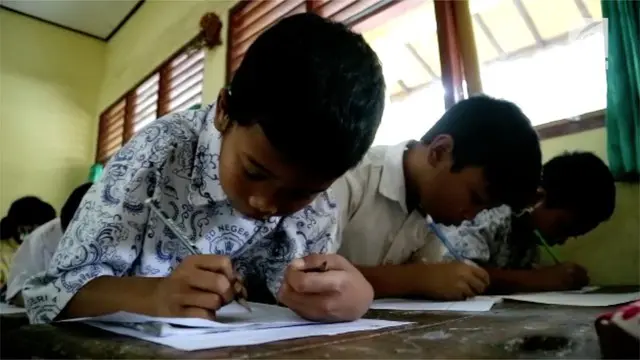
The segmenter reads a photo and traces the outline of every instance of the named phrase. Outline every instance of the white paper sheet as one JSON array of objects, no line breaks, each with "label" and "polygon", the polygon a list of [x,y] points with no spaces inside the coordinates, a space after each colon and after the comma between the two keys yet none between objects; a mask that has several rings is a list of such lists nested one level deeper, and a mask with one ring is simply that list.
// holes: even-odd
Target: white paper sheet
[{"label": "white paper sheet", "polygon": [[90,318],[74,319],[66,321],[88,321],[112,324],[117,323],[121,326],[126,326],[153,336],[167,336],[221,332],[240,330],[276,328],[309,324],[313,322],[301,318],[288,308],[258,303],[249,303],[252,310],[251,313],[236,303],[231,303],[220,309],[216,315],[216,321],[196,318],[163,318],[123,312]]},{"label": "white paper sheet", "polygon": [[361,319],[353,322],[329,324],[311,324],[274,329],[244,330],[237,330],[224,332],[168,336],[164,337],[155,337],[131,328],[122,327],[118,325],[88,321],[87,324],[112,332],[172,347],[181,350],[190,351],[235,346],[253,345],[290,339],[327,335],[333,335],[361,331],[370,331],[410,324],[410,322],[401,322],[381,320]]},{"label": "white paper sheet", "polygon": [[442,302],[423,300],[395,299],[385,299],[375,300],[370,308],[372,309],[387,310],[420,311],[448,311],[471,312],[482,312],[491,310],[494,304],[502,300],[497,297],[487,297],[479,296],[463,301]]},{"label": "white paper sheet", "polygon": [[14,306],[6,303],[0,302],[0,314],[11,314],[26,313],[26,310],[23,308]]},{"label": "white paper sheet", "polygon": [[568,291],[570,292],[549,292],[525,294],[521,294],[502,296],[502,298],[512,300],[526,302],[545,304],[560,305],[588,307],[600,307],[618,305],[634,301],[640,299],[640,292],[615,294],[609,293],[597,293]]}]

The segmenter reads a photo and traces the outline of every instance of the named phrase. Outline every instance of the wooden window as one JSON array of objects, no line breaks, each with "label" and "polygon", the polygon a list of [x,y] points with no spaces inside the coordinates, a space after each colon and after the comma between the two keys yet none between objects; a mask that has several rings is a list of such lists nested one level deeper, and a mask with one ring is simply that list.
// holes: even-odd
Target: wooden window
[{"label": "wooden window", "polygon": [[231,78],[239,66],[248,48],[262,32],[283,18],[292,15],[306,12],[306,4],[304,0],[264,0],[262,1],[242,1],[230,12],[229,19],[230,28],[229,26],[228,71],[228,78]]},{"label": "wooden window", "polygon": [[124,139],[124,128],[126,107],[126,103],[125,99],[122,99],[104,112],[100,117],[99,130],[97,153],[97,162],[103,163],[122,147]]},{"label": "wooden window", "polygon": [[186,110],[191,106],[202,103],[202,98],[204,74],[204,70],[205,50],[199,50],[199,51],[188,53],[177,57],[168,64],[166,74],[161,74],[166,76],[167,80],[161,84],[167,88],[162,90],[164,103],[162,105],[168,113]]},{"label": "wooden window", "polygon": [[349,25],[374,14],[393,4],[393,0],[263,0],[259,1],[242,1],[230,10],[229,21],[227,72],[227,77],[229,81],[240,65],[246,51],[259,35],[271,26],[287,16],[308,12],[313,12],[323,17],[345,23]]},{"label": "wooden window", "polygon": [[142,84],[136,88],[135,93],[133,123],[133,133],[137,132],[144,127],[157,118],[157,114],[159,94],[159,80],[160,76],[156,73]]},{"label": "wooden window", "polygon": [[116,152],[136,133],[156,119],[169,113],[185,110],[194,105],[202,103],[202,94],[203,90],[205,50],[192,50],[183,48],[149,75],[139,84],[127,93],[101,115],[99,131],[96,161],[104,164]]}]

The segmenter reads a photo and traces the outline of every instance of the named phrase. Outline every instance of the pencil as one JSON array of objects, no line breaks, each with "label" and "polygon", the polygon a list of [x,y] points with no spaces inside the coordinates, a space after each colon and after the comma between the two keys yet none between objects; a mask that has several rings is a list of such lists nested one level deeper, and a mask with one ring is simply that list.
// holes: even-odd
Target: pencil
[{"label": "pencil", "polygon": [[455,249],[444,234],[433,221],[429,218],[427,222],[430,229],[447,249],[451,255],[458,261],[463,262],[465,261],[464,257],[457,253]]},{"label": "pencil", "polygon": [[[172,220],[165,216],[153,202],[151,198],[150,198],[145,201],[145,203],[175,235],[183,246],[188,250],[191,255],[201,255],[200,251],[175,224]],[[246,290],[242,284],[241,280],[238,280],[234,285],[235,299],[240,305],[250,312],[253,312],[246,299],[247,295]]]},{"label": "pencil", "polygon": [[328,269],[328,265],[327,261],[324,261],[320,266],[314,267],[307,269],[301,270],[304,272],[309,272],[307,273],[314,272],[326,272]]},{"label": "pencil", "polygon": [[540,241],[540,242],[545,249],[546,251],[551,257],[555,263],[556,264],[560,264],[560,260],[552,250],[548,243],[545,240],[538,230],[535,230],[534,232]]}]

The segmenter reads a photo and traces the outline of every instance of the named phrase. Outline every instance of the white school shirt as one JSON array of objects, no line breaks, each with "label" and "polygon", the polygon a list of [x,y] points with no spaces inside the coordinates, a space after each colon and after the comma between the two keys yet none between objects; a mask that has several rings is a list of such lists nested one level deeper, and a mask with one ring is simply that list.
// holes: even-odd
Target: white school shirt
[{"label": "white school shirt", "polygon": [[46,270],[63,234],[61,226],[60,218],[56,218],[36,228],[26,239],[25,239],[16,252],[13,259],[7,284],[6,300],[8,301],[15,297],[22,289],[25,282],[31,277]]},{"label": "white school shirt", "polygon": [[28,280],[23,289],[23,296],[31,323],[43,323],[52,321],[81,287],[99,276],[138,276],[159,277],[169,275],[189,253],[165,224],[143,204],[146,199],[153,197],[160,208],[204,254],[222,254],[230,256],[235,268],[244,278],[250,297],[255,288],[277,295],[287,265],[294,259],[313,253],[325,253],[336,237],[338,208],[328,192],[321,193],[308,207],[286,217],[273,217],[263,222],[244,217],[233,208],[222,189],[219,179],[219,158],[222,136],[214,127],[215,106],[211,105],[200,109],[171,114],[155,121],[141,131],[110,160],[101,178],[87,193],[63,237],[47,271]]},{"label": "white school shirt", "polygon": [[409,142],[406,141],[394,146],[380,146],[370,149],[360,164],[337,180],[332,186],[340,208],[339,228],[341,240],[336,244],[339,248],[338,253],[357,265],[366,266],[374,266],[384,264],[401,264],[407,262],[415,251],[423,246],[428,232],[425,218],[417,211],[408,212],[406,205],[406,191],[403,166],[404,153]]}]

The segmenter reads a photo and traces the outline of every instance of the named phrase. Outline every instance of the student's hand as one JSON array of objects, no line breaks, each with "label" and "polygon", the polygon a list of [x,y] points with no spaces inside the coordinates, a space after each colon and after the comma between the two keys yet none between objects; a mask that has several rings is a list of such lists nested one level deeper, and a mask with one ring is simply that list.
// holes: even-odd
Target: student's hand
[{"label": "student's hand", "polygon": [[216,255],[195,255],[185,258],[169,276],[161,279],[156,287],[152,297],[155,315],[165,317],[193,317],[209,319],[214,319],[216,310],[233,300],[236,293],[233,288],[237,286],[236,277],[229,257]]},{"label": "student's hand", "polygon": [[557,265],[539,268],[535,270],[541,281],[545,282],[545,290],[552,291],[577,290],[589,284],[589,277],[586,269],[578,264],[568,262]]},{"label": "student's hand", "polygon": [[412,277],[412,281],[416,282],[416,295],[424,296],[435,299],[448,300],[462,300],[483,293],[488,287],[490,282],[490,278],[487,272],[477,265],[460,262],[451,262],[450,263],[422,264],[419,263],[407,265],[413,268],[408,272]]},{"label": "student's hand", "polygon": [[[357,319],[366,313],[373,299],[373,290],[370,284],[358,270],[342,256],[335,254],[313,254],[303,258],[294,260],[286,270],[284,280],[278,295],[278,300],[304,318],[319,321],[349,321]],[[327,264],[327,271],[322,273],[318,272],[307,272],[303,270],[319,267],[325,260]]]}]

